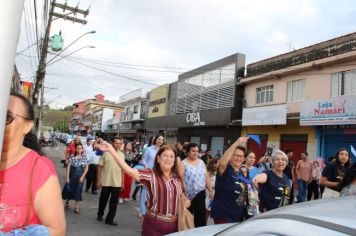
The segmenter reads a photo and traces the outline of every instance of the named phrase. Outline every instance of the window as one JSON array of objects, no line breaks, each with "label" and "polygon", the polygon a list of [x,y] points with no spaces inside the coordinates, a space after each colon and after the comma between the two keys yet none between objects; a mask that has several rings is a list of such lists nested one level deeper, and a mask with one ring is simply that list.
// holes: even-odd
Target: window
[{"label": "window", "polygon": [[288,102],[301,101],[305,99],[304,95],[305,85],[305,79],[301,79],[303,80],[297,80],[288,82],[287,85],[287,100]]},{"label": "window", "polygon": [[134,108],[134,114],[138,113],[138,105],[135,105]]},{"label": "window", "polygon": [[335,73],[331,75],[331,95],[332,97],[346,95],[352,95],[356,94],[356,70],[349,70],[351,71],[347,71]]},{"label": "window", "polygon": [[185,113],[195,111],[232,107],[234,106],[235,92],[236,84],[235,80],[236,68],[236,63],[232,63],[227,65],[209,70],[195,73],[191,77],[178,79],[176,108],[175,110],[176,114]]},{"label": "window", "polygon": [[261,87],[256,89],[256,104],[259,104],[273,102],[273,85],[271,85],[269,86]]}]

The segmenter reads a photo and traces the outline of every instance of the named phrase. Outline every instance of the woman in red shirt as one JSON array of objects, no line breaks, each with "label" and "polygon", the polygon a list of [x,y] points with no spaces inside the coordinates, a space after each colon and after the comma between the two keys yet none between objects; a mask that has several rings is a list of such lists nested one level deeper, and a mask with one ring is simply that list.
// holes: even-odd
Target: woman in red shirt
[{"label": "woman in red shirt", "polygon": [[[176,170],[177,162],[176,150],[174,146],[170,145],[163,145],[158,151],[154,163],[153,169],[146,169],[140,170],[134,169],[127,165],[120,157],[109,143],[105,142],[97,145],[101,150],[110,152],[114,157],[119,166],[130,176],[137,181],[145,185],[147,189],[147,213],[144,217],[142,228],[142,233],[144,236],[163,235],[175,232],[178,230],[177,222],[178,202],[183,193],[183,189],[182,182],[179,178]],[[189,206],[189,200],[185,205]]]},{"label": "woman in red shirt", "polygon": [[38,144],[36,136],[31,133],[34,119],[34,110],[27,98],[19,94],[12,93],[9,98],[3,146],[0,165],[0,199],[1,211],[0,218],[1,232],[7,232],[11,230],[35,224],[41,224],[46,227],[51,235],[59,236],[65,234],[65,221],[63,204],[61,198],[61,193],[58,178],[54,167],[51,161],[45,157],[41,155],[40,148]]}]

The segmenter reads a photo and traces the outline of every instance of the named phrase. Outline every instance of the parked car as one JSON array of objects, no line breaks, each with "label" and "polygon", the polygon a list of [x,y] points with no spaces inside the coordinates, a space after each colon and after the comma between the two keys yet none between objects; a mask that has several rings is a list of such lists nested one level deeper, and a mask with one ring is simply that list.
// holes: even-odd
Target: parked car
[{"label": "parked car", "polygon": [[57,147],[57,144],[55,140],[55,135],[49,132],[45,132],[43,133],[42,133],[39,140],[42,147],[43,146],[48,146]]},{"label": "parked car", "polygon": [[296,235],[309,236],[321,235],[323,236],[356,235],[356,196],[350,196],[324,200],[318,200],[296,204],[267,212],[252,218],[240,224],[236,223],[230,224],[213,225],[197,228],[191,230],[178,232],[169,236],[189,236],[222,235],[220,236],[247,235],[251,236],[258,235],[285,235],[292,236]]}]

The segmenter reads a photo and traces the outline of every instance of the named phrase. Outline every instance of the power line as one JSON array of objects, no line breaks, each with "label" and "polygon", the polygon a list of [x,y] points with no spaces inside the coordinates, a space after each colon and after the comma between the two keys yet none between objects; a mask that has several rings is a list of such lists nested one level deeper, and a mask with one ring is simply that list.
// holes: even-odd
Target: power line
[{"label": "power line", "polygon": [[[197,68],[194,68],[182,67],[164,66],[156,66],[150,65],[136,64],[132,64],[120,62],[116,62],[110,61],[100,60],[84,58],[72,56],[69,58],[80,60],[84,60],[82,61],[97,63],[97,64],[102,63],[109,65],[121,65],[135,67],[153,68],[160,69],[168,69],[187,70],[193,70]],[[233,71],[236,69],[223,69],[221,70],[228,71]],[[162,71],[165,72],[178,72],[176,71]],[[206,68],[205,66],[204,71],[205,71],[210,68]],[[211,68],[211,70],[218,69],[214,67],[215,68]],[[178,73],[183,73],[186,71],[182,71]],[[127,67],[122,67],[125,68]]]},{"label": "power line", "polygon": [[130,80],[142,83],[151,85],[155,86],[159,86],[160,85],[156,84],[144,81],[137,79],[132,78],[115,73],[98,68],[90,65],[84,64],[86,63],[79,62],[75,60],[67,58],[63,58],[65,59],[76,63],[93,69],[107,73],[113,75],[124,78]]},{"label": "power line", "polygon": [[96,62],[94,63],[98,62],[110,64],[117,65],[131,66],[136,67],[156,68],[167,69],[175,69],[188,70],[193,68],[174,67],[168,66],[155,66],[151,65],[133,64],[125,63],[121,62],[117,62],[102,60],[98,60],[86,58],[76,57],[72,57],[73,59],[84,60],[90,62],[88,61]]},{"label": "power line", "polygon": [[36,40],[38,51],[38,57],[39,55],[39,42],[38,31],[37,16],[37,7],[36,0],[34,0],[34,7],[35,23],[36,36]]},{"label": "power line", "polygon": [[[25,13],[27,12],[28,13],[28,6],[27,7],[25,3],[24,12],[24,20],[26,32],[26,36],[28,48],[30,49],[29,51],[30,57],[29,55],[30,59],[31,70],[33,77],[35,73],[33,66],[32,56],[30,42],[29,30],[29,26],[27,20],[27,16],[29,15]],[[25,55],[20,52],[19,54],[21,55]],[[26,10],[27,8],[27,11]]]},{"label": "power line", "polygon": [[29,31],[32,38],[35,43],[36,41],[37,46],[36,51],[37,56],[37,60],[39,60],[39,49],[40,51],[38,44],[38,40],[37,42],[38,37],[36,35],[36,30],[35,30],[33,25],[32,22],[34,18],[32,11],[33,11],[32,8],[32,4],[31,6],[30,0],[27,1],[28,8],[29,22],[30,31]]},{"label": "power line", "polygon": [[123,66],[111,64],[109,64],[101,62],[96,62],[84,60],[82,60],[89,63],[93,63],[105,66],[113,67],[118,68],[133,70],[148,71],[153,72],[170,73],[180,74],[184,72],[181,71],[172,71],[158,70],[152,69],[138,68]]}]

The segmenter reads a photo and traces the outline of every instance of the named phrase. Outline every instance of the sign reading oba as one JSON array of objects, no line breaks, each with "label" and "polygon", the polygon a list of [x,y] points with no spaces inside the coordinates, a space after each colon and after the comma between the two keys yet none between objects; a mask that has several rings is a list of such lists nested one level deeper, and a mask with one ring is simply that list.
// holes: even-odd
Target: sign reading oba
[{"label": "sign reading oba", "polygon": [[189,123],[200,123],[200,113],[198,112],[194,112],[190,113],[187,113],[186,118],[186,122]]}]

